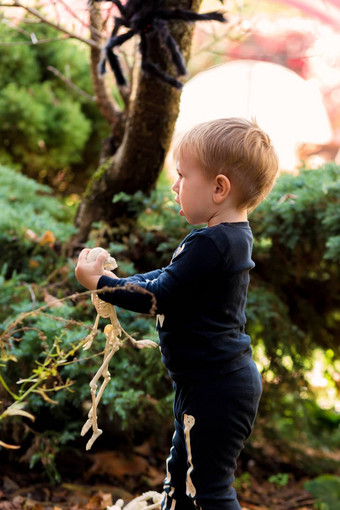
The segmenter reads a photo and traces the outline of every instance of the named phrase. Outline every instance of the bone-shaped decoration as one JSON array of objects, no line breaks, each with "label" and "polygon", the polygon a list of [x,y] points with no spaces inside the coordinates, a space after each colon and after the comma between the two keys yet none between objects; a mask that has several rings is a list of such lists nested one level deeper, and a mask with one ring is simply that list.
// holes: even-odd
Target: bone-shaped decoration
[{"label": "bone-shaped decoration", "polygon": [[[86,258],[88,262],[94,262],[97,258],[99,254],[106,251],[104,249],[100,247],[96,247],[96,248],[91,249]],[[104,268],[107,270],[112,270],[117,269],[118,265],[115,259],[109,255],[108,256],[104,263]]]},{"label": "bone-shaped decoration", "polygon": [[[81,435],[84,436],[92,426],[93,434],[86,446],[86,450],[89,450],[92,446],[95,440],[102,434],[102,430],[98,428],[97,417],[97,408],[104,391],[111,378],[111,375],[108,369],[109,363],[112,357],[119,349],[122,343],[119,338],[120,330],[118,331],[113,328],[112,324],[107,324],[104,329],[104,333],[106,337],[106,343],[104,351],[104,359],[101,366],[89,384],[91,392],[92,405],[88,414],[88,419],[82,428]],[[101,385],[97,394],[97,384],[101,376],[103,376],[104,380]]]},{"label": "bone-shaped decoration", "polygon": [[[102,430],[98,428],[97,417],[97,408],[103,393],[111,377],[110,373],[108,369],[109,363],[114,354],[118,351],[123,342],[120,337],[123,332],[132,345],[139,348],[143,348],[158,347],[157,343],[147,339],[138,341],[132,338],[121,326],[118,320],[115,308],[112,304],[105,302],[99,298],[97,292],[91,292],[91,300],[95,307],[97,314],[94,325],[90,334],[86,337],[83,349],[87,350],[90,348],[95,337],[98,332],[98,325],[100,317],[110,319],[110,324],[107,324],[104,329],[106,340],[103,363],[89,384],[91,392],[92,404],[88,414],[88,419],[82,428],[81,435],[83,436],[92,428],[93,434],[86,446],[86,450],[90,449],[97,438],[102,434]],[[87,261],[92,262],[96,260],[99,254],[106,250],[102,248],[98,247],[91,250],[87,256]],[[115,270],[118,266],[115,259],[109,255],[104,264],[104,268],[108,270]],[[97,394],[97,384],[102,375],[104,379]]]},{"label": "bone-shaped decoration", "polygon": [[[107,510],[160,510],[163,497],[163,494],[158,493],[154,491],[149,491],[136,498],[131,501],[125,506],[124,501],[120,499],[112,506],[107,507]],[[147,502],[151,499],[151,503]]]}]

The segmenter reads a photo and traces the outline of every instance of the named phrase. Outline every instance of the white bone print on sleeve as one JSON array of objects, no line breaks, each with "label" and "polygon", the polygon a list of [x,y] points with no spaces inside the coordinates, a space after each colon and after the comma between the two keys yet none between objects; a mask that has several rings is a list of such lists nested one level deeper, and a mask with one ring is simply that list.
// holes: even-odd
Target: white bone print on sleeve
[{"label": "white bone print on sleeve", "polygon": [[165,315],[163,314],[157,314],[156,319],[156,328],[159,325],[160,328],[162,328],[165,318]]},{"label": "white bone print on sleeve", "polygon": [[180,254],[183,250],[185,246],[185,243],[184,243],[180,246],[179,246],[173,256],[173,258],[174,258]]}]

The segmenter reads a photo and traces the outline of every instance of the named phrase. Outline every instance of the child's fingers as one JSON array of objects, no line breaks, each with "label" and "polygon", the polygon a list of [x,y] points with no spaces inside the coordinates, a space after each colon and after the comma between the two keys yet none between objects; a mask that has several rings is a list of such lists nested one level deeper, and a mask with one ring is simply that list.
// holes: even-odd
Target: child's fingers
[{"label": "child's fingers", "polygon": [[78,258],[79,261],[82,262],[87,260],[88,253],[92,250],[88,248],[86,248],[82,250],[79,255]]},{"label": "child's fingers", "polygon": [[104,268],[104,264],[108,256],[108,252],[102,252],[104,253],[100,253],[96,259],[95,264],[97,267]]}]

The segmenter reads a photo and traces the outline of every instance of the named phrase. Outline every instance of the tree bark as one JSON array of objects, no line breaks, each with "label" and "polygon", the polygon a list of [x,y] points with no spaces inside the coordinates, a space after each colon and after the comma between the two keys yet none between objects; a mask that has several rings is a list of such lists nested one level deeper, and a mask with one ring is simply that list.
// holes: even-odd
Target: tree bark
[{"label": "tree bark", "polygon": [[[117,216],[122,214],[121,205],[112,202],[114,196],[121,191],[131,195],[139,190],[148,194],[153,188],[162,169],[165,157],[169,148],[179,109],[180,91],[150,75],[140,72],[134,98],[130,98],[124,113],[116,110],[107,93],[102,79],[98,77],[97,68],[101,52],[96,48],[91,48],[92,72],[98,104],[111,126],[111,155],[105,158],[89,183],[78,210],[76,218],[77,234],[73,240],[77,244],[86,241],[93,222],[103,220],[111,224],[117,223]],[[171,24],[170,29],[186,61],[188,61],[193,29],[193,24],[176,21]],[[152,47],[151,59],[162,69],[173,75],[174,68],[167,51],[156,42]],[[182,0],[175,3],[177,7],[198,11],[201,0]],[[173,6],[169,0],[164,3],[164,9]],[[94,12],[93,16],[99,14]]]}]

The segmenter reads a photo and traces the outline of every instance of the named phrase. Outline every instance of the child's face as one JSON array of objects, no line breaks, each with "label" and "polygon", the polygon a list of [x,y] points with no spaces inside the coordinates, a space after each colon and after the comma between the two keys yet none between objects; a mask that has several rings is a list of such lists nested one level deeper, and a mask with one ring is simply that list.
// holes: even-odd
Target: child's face
[{"label": "child's face", "polygon": [[188,153],[184,153],[177,159],[177,169],[178,177],[175,183],[173,184],[172,189],[176,194],[175,200],[181,207],[180,214],[184,216],[189,223],[195,225],[209,223],[209,219],[214,215],[214,203],[212,199],[214,186],[214,179],[208,178],[193,157]]}]

